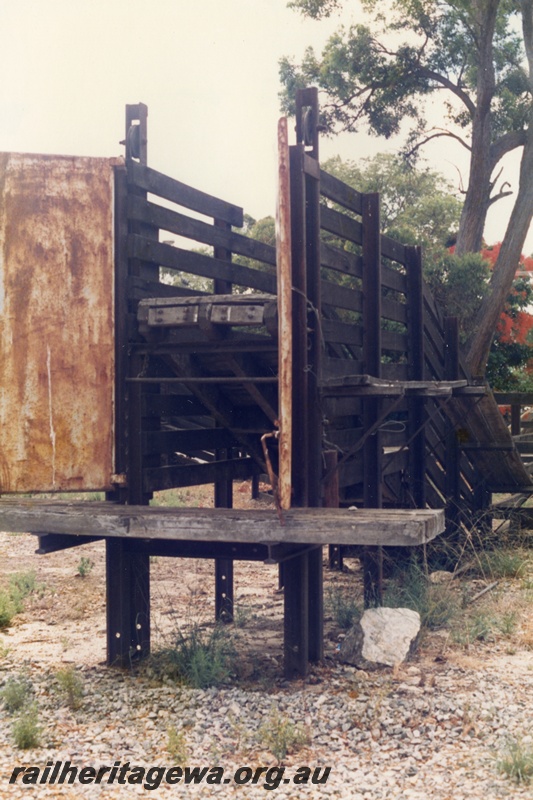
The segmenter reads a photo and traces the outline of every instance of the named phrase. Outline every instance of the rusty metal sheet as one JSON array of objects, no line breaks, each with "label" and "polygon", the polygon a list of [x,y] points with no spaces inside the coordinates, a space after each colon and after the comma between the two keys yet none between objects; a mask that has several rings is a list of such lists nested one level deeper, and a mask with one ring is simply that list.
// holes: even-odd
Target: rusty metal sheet
[{"label": "rusty metal sheet", "polygon": [[108,159],[0,153],[0,493],[18,492],[102,490],[111,488],[111,476],[114,471],[114,325],[113,160]]}]

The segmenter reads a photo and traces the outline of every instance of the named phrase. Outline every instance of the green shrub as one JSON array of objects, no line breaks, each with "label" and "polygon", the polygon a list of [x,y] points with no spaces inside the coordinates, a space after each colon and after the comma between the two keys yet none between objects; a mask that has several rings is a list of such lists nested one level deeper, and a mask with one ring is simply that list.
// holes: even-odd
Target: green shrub
[{"label": "green shrub", "polygon": [[12,598],[6,591],[0,590],[0,628],[5,628],[10,625],[14,617],[21,609],[14,603]]},{"label": "green shrub", "polygon": [[36,578],[35,571],[31,571],[29,572],[12,574],[9,579],[9,593],[14,603],[22,610],[23,601],[36,590]]},{"label": "green shrub", "polygon": [[361,617],[362,611],[360,607],[353,597],[352,594],[338,587],[331,587],[328,592],[327,597],[327,606],[335,622],[340,628],[345,629],[351,628],[354,623]]},{"label": "green shrub", "polygon": [[484,577],[490,577],[494,579],[516,578],[520,578],[524,576],[527,566],[527,560],[521,550],[497,549],[491,550],[487,550],[481,553],[478,559],[479,570]]},{"label": "green shrub", "polygon": [[286,756],[308,742],[309,737],[304,729],[300,725],[296,725],[286,717],[280,714],[277,709],[273,709],[270,714],[268,720],[259,728],[258,735],[258,742],[269,750],[280,763]]},{"label": "green shrub", "polygon": [[41,728],[38,721],[38,711],[36,703],[27,706],[19,718],[14,721],[12,730],[15,743],[18,748],[23,749],[29,749],[37,747],[39,745],[41,734]]},{"label": "green shrub", "polygon": [[167,750],[170,756],[174,759],[174,763],[184,766],[187,765],[188,759],[188,748],[186,736],[183,731],[179,731],[174,727],[169,727],[167,732],[168,736],[167,741]]},{"label": "green shrub", "polygon": [[24,676],[17,678],[10,676],[1,692],[2,700],[7,711],[11,713],[21,709],[28,701],[32,693],[33,689],[31,682]]},{"label": "green shrub", "polygon": [[72,666],[59,670],[56,674],[56,679],[66,699],[68,706],[74,710],[81,706],[83,695],[83,682],[81,677]]},{"label": "green shrub", "polygon": [[194,688],[201,689],[220,684],[226,680],[232,672],[235,656],[235,652],[228,630],[225,626],[219,625],[210,630],[204,630],[194,623],[188,635],[178,632],[174,646],[163,650],[155,656],[155,666],[156,670],[175,680],[182,680]]},{"label": "green shrub", "polygon": [[77,569],[78,574],[83,578],[90,574],[94,566],[94,562],[88,557],[82,556],[78,564]]},{"label": "green shrub", "polygon": [[437,629],[446,625],[453,620],[459,610],[459,601],[454,591],[446,584],[430,584],[422,570],[416,564],[412,564],[405,570],[399,573],[388,582],[384,595],[383,605],[394,608],[404,607],[412,609],[420,614],[422,625],[429,629]]},{"label": "green shrub", "polygon": [[509,741],[506,750],[497,764],[499,771],[519,784],[522,783],[529,784],[533,776],[533,747],[524,745],[522,741],[518,739]]}]

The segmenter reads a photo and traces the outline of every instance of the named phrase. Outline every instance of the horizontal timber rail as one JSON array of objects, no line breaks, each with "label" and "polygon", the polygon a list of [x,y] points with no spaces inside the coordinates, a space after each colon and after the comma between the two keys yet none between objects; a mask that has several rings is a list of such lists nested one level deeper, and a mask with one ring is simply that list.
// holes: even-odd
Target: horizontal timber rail
[{"label": "horizontal timber rail", "polygon": [[268,544],[285,543],[319,545],[332,543],[348,545],[415,546],[431,541],[444,530],[444,514],[443,510],[417,509],[412,510],[301,508],[284,511],[281,521],[274,510],[199,509],[195,508],[177,509],[157,507],[116,505],[111,503],[79,503],[12,500],[1,500],[0,505],[0,529],[13,532],[109,537]]}]

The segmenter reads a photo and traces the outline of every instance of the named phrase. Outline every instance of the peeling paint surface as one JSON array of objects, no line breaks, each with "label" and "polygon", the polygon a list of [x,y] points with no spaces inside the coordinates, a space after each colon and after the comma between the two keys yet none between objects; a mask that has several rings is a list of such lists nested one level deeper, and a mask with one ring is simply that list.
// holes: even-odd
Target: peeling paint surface
[{"label": "peeling paint surface", "polygon": [[18,492],[104,490],[110,488],[114,462],[113,409],[114,405],[113,232],[113,161],[108,159],[0,153],[0,493]]}]

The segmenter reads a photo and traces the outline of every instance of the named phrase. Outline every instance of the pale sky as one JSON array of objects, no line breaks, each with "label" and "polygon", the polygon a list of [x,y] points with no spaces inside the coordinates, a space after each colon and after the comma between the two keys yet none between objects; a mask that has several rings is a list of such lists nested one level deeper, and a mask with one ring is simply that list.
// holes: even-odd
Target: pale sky
[{"label": "pale sky", "polygon": [[[341,20],[307,21],[286,7],[286,0],[0,0],[0,151],[110,156],[123,154],[124,104],[142,102],[148,104],[149,165],[182,181],[241,206],[256,219],[274,213],[276,188],[276,135],[279,106],[278,60],[283,54],[300,58],[309,43],[319,51]],[[322,142],[321,158],[337,154],[352,160],[384,150],[394,150],[397,145],[359,133]],[[466,160],[459,146],[444,147],[441,141],[428,153],[430,166],[446,173],[457,185],[459,167],[466,181]],[[485,235],[490,242],[501,238],[509,207],[497,203]],[[353,12],[342,17],[343,24],[359,21]],[[529,236],[526,252],[533,250],[533,236]],[[512,170],[507,177],[517,186]]]}]

